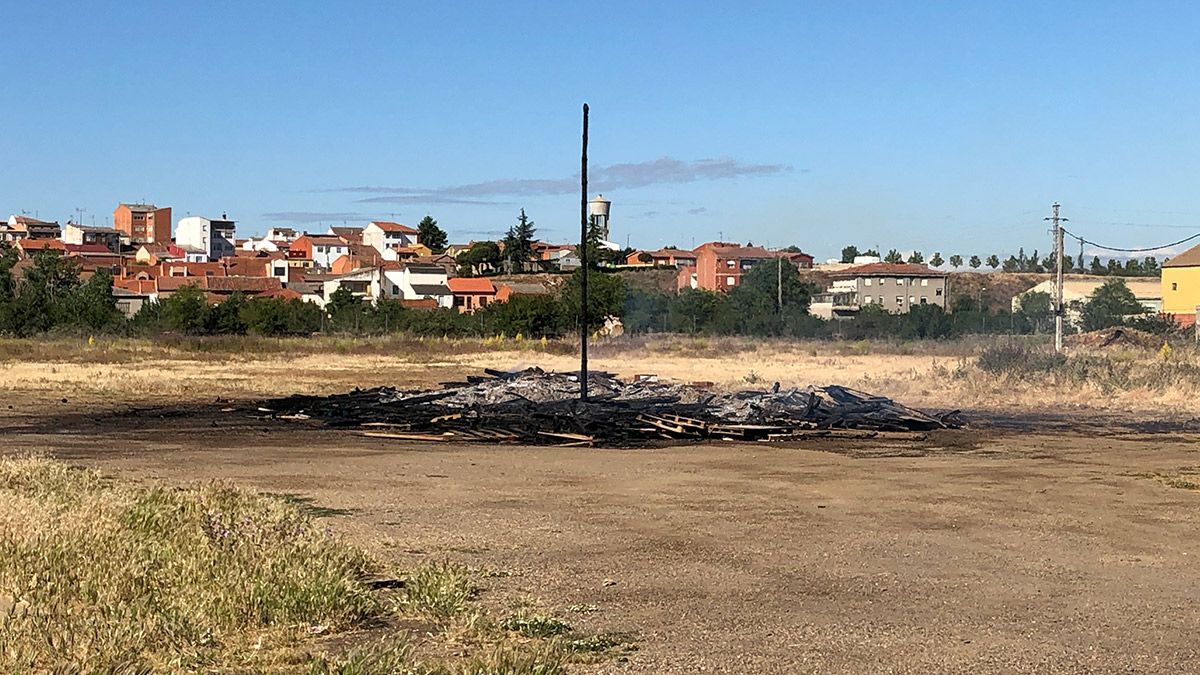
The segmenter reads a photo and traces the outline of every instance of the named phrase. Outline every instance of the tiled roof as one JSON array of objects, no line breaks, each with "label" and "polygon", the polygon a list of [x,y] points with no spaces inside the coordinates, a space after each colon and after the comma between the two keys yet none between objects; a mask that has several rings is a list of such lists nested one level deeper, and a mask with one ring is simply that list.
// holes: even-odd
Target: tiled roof
[{"label": "tiled roof", "polygon": [[456,294],[493,294],[497,291],[489,279],[479,277],[457,277],[448,279],[447,284],[450,290]]},{"label": "tiled roof", "polygon": [[388,221],[372,221],[370,225],[374,225],[385,232],[390,232],[415,235],[418,234],[418,230],[399,223]]},{"label": "tiled roof", "polygon": [[924,265],[901,263],[884,263],[872,263],[849,268],[836,273],[837,277],[885,276],[947,277],[948,273],[930,268]]},{"label": "tiled roof", "polygon": [[1171,258],[1166,262],[1161,265],[1165,268],[1170,267],[1185,267],[1200,266],[1200,245],[1197,245]]},{"label": "tiled roof", "polygon": [[121,203],[120,205],[128,208],[131,212],[142,213],[156,211],[157,207],[152,204],[143,204]]},{"label": "tiled roof", "polygon": [[304,235],[302,236],[314,245],[347,247],[349,243],[337,236],[331,235]]}]

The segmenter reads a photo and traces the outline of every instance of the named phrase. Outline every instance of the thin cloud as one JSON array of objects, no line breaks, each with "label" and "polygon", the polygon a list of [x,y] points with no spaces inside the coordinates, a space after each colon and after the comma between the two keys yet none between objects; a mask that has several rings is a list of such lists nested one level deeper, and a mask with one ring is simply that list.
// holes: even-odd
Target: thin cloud
[{"label": "thin cloud", "polygon": [[304,223],[351,220],[355,220],[361,218],[363,214],[346,212],[320,212],[300,211],[269,212],[262,214],[262,218],[273,221]]},{"label": "thin cloud", "polygon": [[[649,161],[618,164],[590,169],[589,187],[598,192],[660,185],[774,175],[791,171],[791,166],[782,164],[748,164],[729,158],[686,161],[668,157]],[[579,176],[577,172],[574,176],[552,179],[503,179],[433,188],[376,186],[357,186],[329,189],[320,191],[379,196],[362,199],[358,203],[441,203],[495,205],[502,202],[486,201],[490,197],[528,197],[570,194],[579,189]]]},{"label": "thin cloud", "polygon": [[699,207],[690,209],[686,212],[690,215],[699,215],[707,213],[707,208],[703,207]]}]

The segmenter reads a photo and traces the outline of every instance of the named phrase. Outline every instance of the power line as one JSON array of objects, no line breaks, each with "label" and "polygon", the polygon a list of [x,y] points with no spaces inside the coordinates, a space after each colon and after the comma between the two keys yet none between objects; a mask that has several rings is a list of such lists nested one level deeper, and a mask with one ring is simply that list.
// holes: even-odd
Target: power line
[{"label": "power line", "polygon": [[1082,244],[1087,244],[1103,250],[1128,253],[1137,253],[1158,251],[1160,249],[1173,247],[1190,241],[1200,237],[1200,233],[1194,234],[1184,239],[1174,242],[1158,246],[1145,248],[1124,248],[1108,246],[1086,239],[1064,229],[1063,232],[1078,240]]}]

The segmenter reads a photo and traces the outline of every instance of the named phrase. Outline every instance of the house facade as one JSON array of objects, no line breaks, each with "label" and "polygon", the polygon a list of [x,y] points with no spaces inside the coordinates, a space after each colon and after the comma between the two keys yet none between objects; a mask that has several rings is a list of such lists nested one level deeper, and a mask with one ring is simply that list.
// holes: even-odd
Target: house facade
[{"label": "house facade", "polygon": [[875,305],[889,312],[901,314],[908,313],[912,307],[923,305],[946,307],[948,273],[932,269],[924,265],[909,264],[874,263],[850,268],[831,275],[834,283],[830,290],[836,297],[833,311],[857,311],[869,305]]},{"label": "house facade", "polygon": [[114,228],[96,227],[80,225],[73,223],[69,223],[63,228],[62,241],[67,244],[78,245],[99,245],[113,253],[119,253],[121,249],[122,232]]},{"label": "house facade", "polygon": [[453,306],[461,313],[472,313],[496,301],[496,289],[489,279],[476,277],[456,277],[447,280],[447,284],[453,296]]},{"label": "house facade", "polygon": [[350,244],[338,237],[330,235],[315,235],[305,234],[293,241],[288,251],[290,258],[298,258],[310,260],[314,266],[330,270],[336,260],[350,251]]},{"label": "house facade", "polygon": [[223,214],[221,219],[213,219],[197,216],[186,217],[180,220],[176,229],[176,244],[185,251],[189,259],[198,259],[203,256],[206,260],[216,260],[235,255],[235,222],[227,219]]},{"label": "house facade", "polygon": [[44,221],[24,215],[12,215],[8,220],[9,230],[11,234],[21,233],[14,239],[60,239],[62,232],[61,227],[57,221]]},{"label": "house facade", "polygon": [[126,239],[132,244],[153,243],[171,243],[172,211],[170,207],[158,207],[152,204],[131,204],[121,203],[113,212],[113,228],[124,234]]},{"label": "house facade", "polygon": [[780,251],[769,251],[759,246],[722,242],[710,242],[697,247],[693,252],[696,257],[694,266],[685,265],[680,268],[677,284],[680,289],[689,287],[712,291],[727,292],[739,286],[743,276],[756,266],[765,262],[780,261],[780,264],[790,264],[799,269],[811,269],[813,258],[809,254]]},{"label": "house facade", "polygon": [[1173,316],[1176,322],[1184,326],[1193,326],[1197,320],[1197,308],[1200,304],[1200,244],[1170,259],[1162,265],[1161,286],[1162,312]]},{"label": "house facade", "polygon": [[388,221],[372,221],[361,231],[362,243],[373,247],[382,254],[390,248],[411,246],[419,243],[418,230],[402,224]]}]

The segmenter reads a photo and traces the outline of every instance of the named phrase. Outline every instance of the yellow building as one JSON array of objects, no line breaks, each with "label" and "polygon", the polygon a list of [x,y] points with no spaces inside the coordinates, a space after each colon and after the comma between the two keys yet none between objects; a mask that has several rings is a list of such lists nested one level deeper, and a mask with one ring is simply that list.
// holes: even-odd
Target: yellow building
[{"label": "yellow building", "polygon": [[1184,325],[1193,325],[1196,320],[1196,309],[1200,302],[1200,244],[1172,258],[1162,265],[1162,286],[1163,312],[1174,316],[1177,322]]}]

